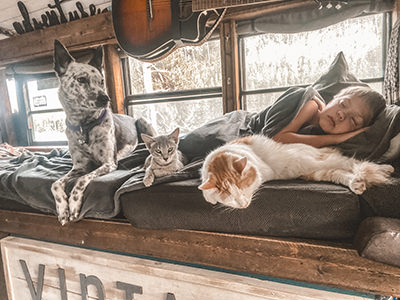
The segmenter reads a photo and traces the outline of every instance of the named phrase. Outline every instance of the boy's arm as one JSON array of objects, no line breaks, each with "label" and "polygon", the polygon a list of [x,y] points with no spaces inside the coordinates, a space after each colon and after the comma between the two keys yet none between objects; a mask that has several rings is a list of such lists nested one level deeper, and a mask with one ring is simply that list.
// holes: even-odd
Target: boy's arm
[{"label": "boy's arm", "polygon": [[294,119],[285,127],[272,138],[276,141],[283,143],[301,143],[310,145],[318,148],[336,144],[343,142],[352,137],[366,130],[368,128],[362,128],[358,130],[342,134],[338,134],[334,135],[333,134],[319,135],[305,135],[297,133],[303,125],[310,122],[317,114],[319,110],[323,108],[320,103],[316,100],[312,99],[305,104],[304,105]]}]

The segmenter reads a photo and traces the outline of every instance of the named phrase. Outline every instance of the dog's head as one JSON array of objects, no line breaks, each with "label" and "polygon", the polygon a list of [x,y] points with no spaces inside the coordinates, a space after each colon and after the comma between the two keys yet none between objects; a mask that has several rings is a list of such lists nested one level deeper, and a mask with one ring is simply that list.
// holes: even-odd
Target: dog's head
[{"label": "dog's head", "polygon": [[85,109],[94,110],[100,108],[109,106],[109,98],[104,91],[104,80],[101,72],[102,68],[103,50],[101,46],[96,49],[94,53],[94,56],[88,64],[76,62],[65,47],[57,40],[55,40],[54,47],[54,69],[60,81],[60,92],[65,96],[59,98],[63,103],[64,107],[79,110]]}]

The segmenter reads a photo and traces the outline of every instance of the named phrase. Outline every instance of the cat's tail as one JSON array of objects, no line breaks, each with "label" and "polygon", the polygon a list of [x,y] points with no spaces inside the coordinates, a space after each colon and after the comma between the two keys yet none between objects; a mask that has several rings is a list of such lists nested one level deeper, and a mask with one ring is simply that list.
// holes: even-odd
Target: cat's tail
[{"label": "cat's tail", "polygon": [[146,134],[150,136],[155,136],[156,134],[156,133],[152,125],[145,120],[145,119],[140,117],[140,118],[137,119],[135,124],[137,132],[138,140],[139,138],[139,143],[143,143],[141,136],[142,133]]}]

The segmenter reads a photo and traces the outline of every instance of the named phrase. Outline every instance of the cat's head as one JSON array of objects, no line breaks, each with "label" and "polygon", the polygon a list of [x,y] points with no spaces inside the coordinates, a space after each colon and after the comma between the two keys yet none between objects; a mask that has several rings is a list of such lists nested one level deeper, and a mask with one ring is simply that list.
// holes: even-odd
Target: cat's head
[{"label": "cat's head", "polygon": [[246,157],[241,157],[225,152],[220,152],[213,156],[210,161],[206,161],[203,167],[203,183],[198,187],[203,193],[204,198],[210,203],[215,204],[218,202],[224,205],[234,208],[247,208],[250,204],[254,193],[261,183],[261,179],[256,168],[249,163]]},{"label": "cat's head", "polygon": [[154,137],[142,133],[141,136],[147,148],[152,156],[153,160],[154,160],[160,165],[166,165],[170,163],[175,157],[177,148],[179,143],[179,128],[176,128],[173,132],[167,135],[161,135]]}]

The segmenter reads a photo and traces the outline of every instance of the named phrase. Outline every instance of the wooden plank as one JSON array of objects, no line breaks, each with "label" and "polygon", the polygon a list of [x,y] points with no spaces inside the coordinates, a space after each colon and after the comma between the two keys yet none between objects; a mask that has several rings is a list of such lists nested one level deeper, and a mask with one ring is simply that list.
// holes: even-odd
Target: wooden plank
[{"label": "wooden plank", "polygon": [[[4,273],[3,263],[2,259],[1,250],[0,248],[0,299],[4,300],[8,300],[6,285]],[[8,234],[3,232],[0,232],[0,239],[4,238],[8,236]]]},{"label": "wooden plank", "polygon": [[184,262],[228,269],[238,271],[258,274],[346,289],[384,295],[400,295],[400,269],[360,257],[355,250],[345,245],[305,241],[297,241],[274,238],[245,236],[204,232],[180,230],[146,230],[136,229],[128,223],[87,219],[61,227],[54,216],[16,212],[0,210],[0,228],[5,232],[21,235],[43,240],[84,246],[108,250],[156,257]]},{"label": "wooden plank", "polygon": [[82,19],[31,32],[18,36],[0,40],[0,66],[20,61],[28,60],[44,56],[52,55],[55,39],[59,40],[71,51],[83,49],[102,44],[116,43],[112,25],[112,17],[111,12],[105,13]]},{"label": "wooden plank", "polygon": [[[126,290],[119,288],[123,286],[129,286],[140,299],[166,299],[166,294],[174,295],[174,299],[199,299],[205,296],[207,300],[229,299],[234,300],[290,299],[305,300],[318,299],[333,300],[339,298],[343,300],[366,299],[352,295],[339,294],[331,291],[326,291],[263,280],[221,272],[151,260],[118,254],[104,252],[15,237],[9,237],[0,241],[3,255],[9,291],[10,300],[30,299],[30,290],[27,284],[31,279],[37,291],[42,290],[42,299],[61,299],[61,294],[67,295],[68,299],[92,297],[98,299],[133,299],[126,296]],[[82,289],[81,285],[85,286],[85,279],[90,277],[97,280],[92,280],[91,289]],[[38,271],[40,264],[43,271],[40,277]]]},{"label": "wooden plank", "polygon": [[[13,29],[12,22],[19,22],[22,24],[23,17],[17,5],[17,1],[0,1],[0,25],[4,27],[9,29]],[[54,4],[54,1],[40,0],[24,0],[23,2],[29,12],[29,16],[31,20],[34,18],[37,20],[41,21],[41,15],[48,11],[54,10],[59,16],[58,9],[50,9],[47,4]],[[89,10],[88,8],[89,4],[93,4],[99,9],[103,9],[111,5],[111,1],[95,0],[89,1],[85,0],[81,2],[84,10],[89,14]],[[63,11],[68,19],[68,12],[72,12],[77,9],[76,5],[76,1],[64,1],[61,5]]]},{"label": "wooden plank", "polygon": [[314,7],[317,5],[314,0],[291,0],[284,3],[272,4],[262,4],[253,5],[249,7],[243,7],[229,8],[224,18],[225,21],[230,20],[242,20],[255,18],[263,16],[270,14],[292,9],[301,8],[313,5]]},{"label": "wooden plank", "polygon": [[104,50],[104,69],[105,77],[107,92],[111,100],[111,108],[114,113],[125,114],[124,101],[123,81],[121,67],[121,62],[115,45],[105,45]]},{"label": "wooden plank", "polygon": [[220,27],[220,36],[222,73],[223,111],[225,113],[240,109],[239,84],[239,69],[238,46],[238,39],[236,31],[236,24],[234,20],[223,22]]},{"label": "wooden plank", "polygon": [[11,103],[10,103],[8,91],[6,79],[5,68],[0,69],[0,130],[5,140],[8,144],[16,146],[17,144],[14,127],[12,120],[12,114]]},{"label": "wooden plank", "polygon": [[392,13],[392,25],[394,25],[400,16],[400,0],[395,0],[395,1]]}]

